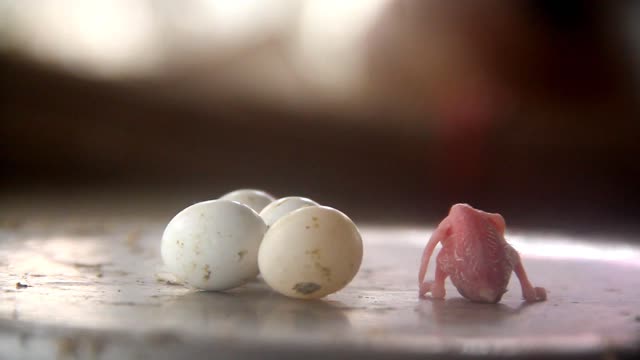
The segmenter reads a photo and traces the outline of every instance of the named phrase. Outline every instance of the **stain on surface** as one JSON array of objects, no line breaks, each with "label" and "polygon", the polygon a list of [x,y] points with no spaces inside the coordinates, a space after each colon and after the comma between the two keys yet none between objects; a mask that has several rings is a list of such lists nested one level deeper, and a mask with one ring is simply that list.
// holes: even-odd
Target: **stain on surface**
[{"label": "stain on surface", "polygon": [[171,332],[161,331],[156,331],[145,336],[145,340],[149,343],[155,345],[178,344],[182,342],[181,338],[176,334]]},{"label": "stain on surface", "polygon": [[237,253],[238,258],[238,262],[242,261],[244,257],[248,252],[247,250],[242,250]]},{"label": "stain on surface", "polygon": [[304,282],[300,283],[297,283],[292,289],[297,292],[301,294],[307,295],[312,293],[315,292],[321,288],[322,287],[318,284],[311,282]]},{"label": "stain on surface", "polygon": [[129,249],[132,253],[141,253],[143,250],[139,242],[142,237],[142,233],[141,229],[135,229],[128,234],[126,239],[126,243]]},{"label": "stain on surface", "polygon": [[72,224],[65,229],[66,233],[79,236],[89,236],[105,234],[109,231],[108,227],[103,223],[84,223],[80,224]]},{"label": "stain on surface", "polygon": [[22,348],[26,348],[31,337],[31,334],[27,333],[20,333],[19,337],[19,341],[20,345]]},{"label": "stain on surface", "polygon": [[4,219],[0,220],[0,228],[2,228],[10,230],[15,230],[19,228],[23,223],[21,220],[13,218],[8,218],[10,219]]},{"label": "stain on surface", "polygon": [[207,281],[209,280],[211,275],[211,271],[209,266],[210,265],[206,264],[203,269],[204,272],[203,279]]},{"label": "stain on surface", "polygon": [[99,270],[104,266],[109,265],[113,265],[110,263],[87,263],[75,262],[67,263],[60,261],[60,263],[70,265],[76,268],[80,268],[91,269]]},{"label": "stain on surface", "polygon": [[93,337],[89,342],[89,348],[91,352],[91,358],[96,359],[98,359],[106,347],[106,342],[105,340],[101,338]]},{"label": "stain on surface", "polygon": [[73,358],[77,358],[78,352],[78,344],[76,340],[70,337],[65,337],[58,340],[57,348],[58,348],[58,359]]}]

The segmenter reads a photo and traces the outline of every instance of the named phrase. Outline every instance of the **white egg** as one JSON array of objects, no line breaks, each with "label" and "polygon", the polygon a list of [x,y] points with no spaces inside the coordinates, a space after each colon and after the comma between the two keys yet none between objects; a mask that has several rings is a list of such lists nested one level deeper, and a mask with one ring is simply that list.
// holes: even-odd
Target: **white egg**
[{"label": "white egg", "polygon": [[310,199],[302,197],[292,196],[279,199],[266,206],[260,213],[267,226],[270,226],[283,216],[293,211],[303,207],[318,205],[317,203]]},{"label": "white egg", "polygon": [[258,258],[259,269],[266,283],[275,290],[284,295],[296,298],[309,299],[324,297],[345,287],[357,273],[362,262],[363,246],[360,234],[354,223],[340,211],[325,206],[308,206],[296,210],[282,217],[268,229],[260,246]]},{"label": "white egg", "polygon": [[220,199],[225,200],[236,201],[240,203],[248,206],[254,210],[259,213],[261,211],[269,204],[275,200],[273,196],[261,190],[253,189],[239,189],[226,194],[220,197]]},{"label": "white egg", "polygon": [[213,200],[195,204],[181,211],[169,222],[162,236],[161,251],[162,258],[168,270],[184,283],[197,288],[208,290],[223,290],[236,287],[256,277],[258,273],[257,258],[259,246],[267,227],[258,214],[249,207],[236,202],[224,200]]}]

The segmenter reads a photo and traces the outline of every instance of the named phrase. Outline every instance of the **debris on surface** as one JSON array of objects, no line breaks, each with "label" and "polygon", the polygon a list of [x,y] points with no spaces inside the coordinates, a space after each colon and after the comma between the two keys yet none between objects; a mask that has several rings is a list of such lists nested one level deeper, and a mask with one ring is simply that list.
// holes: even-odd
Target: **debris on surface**
[{"label": "debris on surface", "polygon": [[158,282],[162,282],[167,284],[170,285],[182,285],[182,284],[178,278],[173,274],[168,272],[158,272],[154,275],[156,275],[156,279]]}]

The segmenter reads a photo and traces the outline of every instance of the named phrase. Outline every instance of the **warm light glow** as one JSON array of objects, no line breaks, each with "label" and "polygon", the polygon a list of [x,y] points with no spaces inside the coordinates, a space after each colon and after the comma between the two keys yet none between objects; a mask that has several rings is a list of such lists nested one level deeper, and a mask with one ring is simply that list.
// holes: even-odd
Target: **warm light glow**
[{"label": "warm light glow", "polygon": [[157,49],[153,29],[153,21],[149,3],[145,1],[114,0],[110,1],[94,1],[72,0],[64,2],[49,0],[40,1],[20,1],[5,9],[4,18],[0,20],[7,22],[4,30],[6,39],[15,47],[45,61],[52,59],[68,69],[89,71],[104,76],[117,75],[123,72],[142,72],[149,69],[157,59]]},{"label": "warm light glow", "polygon": [[358,82],[364,59],[364,36],[388,0],[355,0],[349,1],[327,0],[325,1],[307,1],[303,8],[296,47],[300,59],[307,68],[306,74],[313,83],[336,90],[349,90]]},{"label": "warm light glow", "polygon": [[73,72],[109,77],[128,75],[137,76],[156,73],[165,66],[194,57],[214,57],[224,53],[271,43],[275,39],[282,48],[285,64],[295,64],[295,72],[302,72],[303,78],[317,86],[329,90],[350,89],[362,68],[363,36],[388,0],[323,1],[319,0],[296,1],[278,0],[201,0],[190,2],[157,2],[146,0],[76,0],[60,1],[50,0],[32,1],[26,0],[4,4],[0,9],[0,47],[11,48],[47,62],[53,62]]},{"label": "warm light glow", "polygon": [[574,238],[557,234],[516,233],[507,235],[508,241],[524,255],[530,257],[584,260],[607,261],[623,262],[631,265],[640,266],[640,249],[629,245],[625,245],[609,240],[589,239],[589,242],[579,242]]},{"label": "warm light glow", "polygon": [[[526,232],[519,232],[515,231],[512,233],[508,232],[506,236],[507,241],[524,257],[537,258],[563,259],[614,262],[640,267],[640,247],[625,244],[621,241],[610,240],[600,240],[596,238],[590,238],[584,241],[561,234]],[[425,246],[434,228],[414,228],[408,230],[404,228],[392,228],[366,227],[364,231],[367,241],[377,243],[389,243],[393,241],[401,241],[421,249]]]}]

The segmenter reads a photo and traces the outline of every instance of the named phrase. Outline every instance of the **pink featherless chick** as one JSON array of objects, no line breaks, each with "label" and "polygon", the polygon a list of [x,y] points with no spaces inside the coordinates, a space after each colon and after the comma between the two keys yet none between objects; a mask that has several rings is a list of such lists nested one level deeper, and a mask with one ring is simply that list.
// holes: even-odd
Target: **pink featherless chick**
[{"label": "pink featherless chick", "polygon": [[[445,297],[444,281],[448,276],[461,295],[474,302],[496,303],[500,301],[507,287],[512,271],[516,273],[521,285],[523,296],[526,302],[546,301],[546,290],[541,287],[533,287],[529,281],[518,252],[509,245],[504,238],[505,222],[501,215],[483,212],[465,204],[457,204],[452,206],[448,216],[440,223],[432,235],[424,250],[418,278],[420,297],[430,292],[433,299],[441,299]],[[442,249],[438,254],[434,281],[424,281],[429,262],[437,243],[442,243]]]}]

